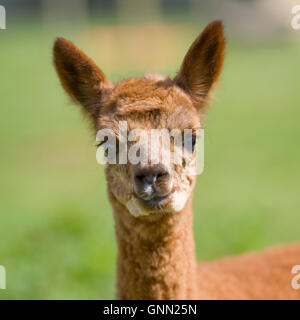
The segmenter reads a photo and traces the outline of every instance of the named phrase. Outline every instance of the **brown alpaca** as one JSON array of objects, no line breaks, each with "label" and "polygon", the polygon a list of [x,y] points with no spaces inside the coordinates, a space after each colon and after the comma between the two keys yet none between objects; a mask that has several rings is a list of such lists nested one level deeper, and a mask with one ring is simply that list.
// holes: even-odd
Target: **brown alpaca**
[{"label": "brown alpaca", "polygon": [[[294,275],[291,272],[293,266],[300,264],[300,244],[276,248],[260,253],[254,253],[197,265],[195,257],[195,249],[193,231],[192,197],[196,176],[188,173],[184,164],[166,166],[161,164],[156,165],[144,164],[108,164],[106,170],[109,197],[114,211],[115,228],[118,245],[117,274],[117,299],[300,299],[300,290],[292,289],[291,282]],[[139,128],[146,130],[157,128],[199,129],[202,125],[203,109],[207,103],[212,89],[215,85],[220,74],[223,62],[225,45],[222,25],[219,21],[209,24],[192,45],[187,53],[177,76],[173,79],[161,76],[149,75],[142,78],[125,79],[113,86],[94,62],[67,40],[60,38],[56,40],[54,47],[54,62],[63,87],[74,100],[81,105],[91,120],[96,131],[103,128],[110,128],[118,135],[118,121],[127,120],[128,130]],[[151,191],[145,191],[145,184],[151,185]]]}]

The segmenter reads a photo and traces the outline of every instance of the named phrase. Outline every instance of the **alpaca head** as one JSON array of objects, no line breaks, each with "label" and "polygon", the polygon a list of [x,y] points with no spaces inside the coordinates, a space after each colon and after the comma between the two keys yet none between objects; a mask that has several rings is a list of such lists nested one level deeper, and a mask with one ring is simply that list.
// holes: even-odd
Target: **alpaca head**
[{"label": "alpaca head", "polygon": [[[195,171],[190,169],[195,168],[195,153],[194,146],[197,139],[197,131],[201,128],[203,109],[218,78],[222,67],[225,46],[222,26],[220,22],[210,23],[194,42],[187,53],[176,77],[172,79],[168,77],[156,75],[147,75],[141,78],[127,79],[121,81],[114,85],[107,79],[102,71],[81,51],[70,42],[64,39],[57,39],[54,46],[54,62],[63,87],[76,102],[82,105],[84,111],[91,119],[96,131],[107,130],[112,137],[107,136],[105,141],[106,147],[108,140],[114,142],[113,151],[113,158],[107,166],[107,175],[109,191],[118,202],[127,207],[130,214],[137,217],[142,216],[157,215],[161,213],[176,213],[183,209],[193,189],[195,181]],[[174,160],[177,153],[183,155],[178,159]],[[176,153],[176,149],[183,152]]]}]

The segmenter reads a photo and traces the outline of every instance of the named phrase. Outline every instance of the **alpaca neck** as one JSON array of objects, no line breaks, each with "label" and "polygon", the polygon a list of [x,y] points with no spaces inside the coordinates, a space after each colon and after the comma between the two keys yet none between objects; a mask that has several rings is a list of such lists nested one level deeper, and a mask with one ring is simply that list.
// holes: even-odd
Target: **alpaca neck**
[{"label": "alpaca neck", "polygon": [[192,207],[190,199],[184,209],[178,213],[153,218],[153,216],[138,218],[131,216],[127,209],[123,206],[111,195],[112,204],[114,208],[116,233],[118,246],[117,275],[117,299],[192,299],[196,298],[196,266],[195,251],[192,222]]}]

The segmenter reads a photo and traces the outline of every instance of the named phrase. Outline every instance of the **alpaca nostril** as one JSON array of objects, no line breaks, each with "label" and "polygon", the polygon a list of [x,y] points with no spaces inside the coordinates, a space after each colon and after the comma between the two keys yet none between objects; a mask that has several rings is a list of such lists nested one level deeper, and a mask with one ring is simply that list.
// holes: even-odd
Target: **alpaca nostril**
[{"label": "alpaca nostril", "polygon": [[135,182],[138,183],[144,183],[145,181],[145,175],[143,174],[136,174],[134,177]]},{"label": "alpaca nostril", "polygon": [[156,176],[156,179],[163,178],[168,178],[169,177],[169,173],[166,171],[161,171],[163,172],[159,172]]},{"label": "alpaca nostril", "polygon": [[136,183],[145,184],[153,184],[155,182],[156,178],[157,177],[152,174],[136,174],[134,178]]}]

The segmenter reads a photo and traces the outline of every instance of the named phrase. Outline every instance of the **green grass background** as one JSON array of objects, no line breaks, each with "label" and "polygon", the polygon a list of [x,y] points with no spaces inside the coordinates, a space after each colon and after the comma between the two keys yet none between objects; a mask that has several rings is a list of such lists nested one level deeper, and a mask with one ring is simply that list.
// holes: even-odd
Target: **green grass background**
[{"label": "green grass background", "polygon": [[[53,37],[44,37],[43,32],[36,28],[8,29],[0,34],[1,47],[0,52],[1,77],[0,84],[0,139],[1,145],[0,168],[0,264],[5,266],[7,271],[7,290],[0,290],[0,299],[105,299],[114,297],[116,246],[114,236],[112,213],[106,194],[106,185],[102,167],[96,164],[94,138],[90,133],[88,124],[83,120],[78,107],[71,105],[60,87],[51,62],[51,49]],[[300,97],[299,92],[300,48],[299,44],[281,40],[244,43],[229,40],[225,67],[218,90],[205,122],[205,171],[198,179],[194,204],[197,255],[199,260],[207,260],[266,247],[270,245],[300,240],[299,189],[300,169],[300,150],[299,146],[300,130]],[[121,74],[107,74],[115,81],[127,75]],[[182,46],[181,57],[187,48],[185,42]],[[194,37],[196,33],[188,36],[187,43]],[[169,71],[174,74],[178,65]],[[143,71],[151,72],[151,68]]]}]

